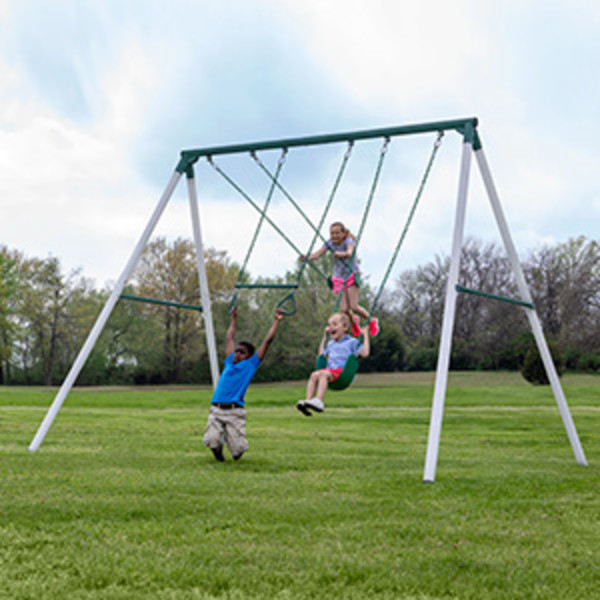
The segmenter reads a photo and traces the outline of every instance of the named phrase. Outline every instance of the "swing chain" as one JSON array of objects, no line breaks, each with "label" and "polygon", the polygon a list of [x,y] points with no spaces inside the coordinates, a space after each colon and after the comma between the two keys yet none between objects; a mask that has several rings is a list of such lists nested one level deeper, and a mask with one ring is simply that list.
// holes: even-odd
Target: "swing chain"
[{"label": "swing chain", "polygon": [[238,295],[237,290],[233,295],[228,307],[228,314],[231,315],[232,313],[233,309],[238,307]]},{"label": "swing chain", "polygon": [[390,144],[391,138],[388,136],[387,135],[384,139],[384,143],[380,152],[381,156],[385,156],[385,155],[387,152]]},{"label": "swing chain", "polygon": [[420,200],[431,170],[434,161],[442,141],[444,135],[444,131],[438,131],[437,139],[435,140],[431,154],[417,192],[408,215],[406,222],[399,238],[378,290],[371,304],[369,311],[369,319],[375,310],[380,298],[387,280],[394,265],[411,223],[418,204]]},{"label": "swing chain", "polygon": [[345,161],[349,159],[352,152],[354,146],[355,140],[349,140],[347,149],[343,157],[344,162]]},{"label": "swing chain", "polygon": [[[288,151],[289,149],[286,147],[282,147],[282,151],[279,159],[278,160],[277,167],[279,170],[284,163],[287,157]],[[254,161],[264,170],[266,170],[264,164],[261,159],[257,156],[256,150],[251,150],[249,154]],[[276,183],[277,186],[277,182]]]}]

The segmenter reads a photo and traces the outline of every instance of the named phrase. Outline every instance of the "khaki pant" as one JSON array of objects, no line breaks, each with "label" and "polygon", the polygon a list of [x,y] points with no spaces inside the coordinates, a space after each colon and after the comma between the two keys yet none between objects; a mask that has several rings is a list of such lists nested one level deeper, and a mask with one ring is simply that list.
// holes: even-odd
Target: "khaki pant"
[{"label": "khaki pant", "polygon": [[245,436],[246,412],[244,408],[223,409],[216,406],[211,406],[203,441],[206,446],[211,449],[218,449],[225,443],[233,457],[240,457],[248,448],[248,443]]}]

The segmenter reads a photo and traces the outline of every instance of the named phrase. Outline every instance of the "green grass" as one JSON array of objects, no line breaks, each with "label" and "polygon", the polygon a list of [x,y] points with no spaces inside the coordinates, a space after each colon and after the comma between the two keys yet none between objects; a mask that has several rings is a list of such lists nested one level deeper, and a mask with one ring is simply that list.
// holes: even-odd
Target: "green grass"
[{"label": "green grass", "polygon": [[362,375],[349,391],[329,395],[325,414],[306,419],[292,407],[303,394],[303,384],[252,385],[248,397],[248,453],[238,462],[217,463],[201,444],[211,390],[192,387],[77,389],[70,394],[40,450],[32,454],[26,450],[57,390],[0,387],[0,598],[138,599],[222,599],[506,598],[597,598],[600,590],[600,443],[600,376],[564,376],[563,385],[590,466],[582,467],[576,463],[549,387],[531,387],[516,374],[456,373],[450,377],[436,483],[422,484],[433,379],[431,374]]}]

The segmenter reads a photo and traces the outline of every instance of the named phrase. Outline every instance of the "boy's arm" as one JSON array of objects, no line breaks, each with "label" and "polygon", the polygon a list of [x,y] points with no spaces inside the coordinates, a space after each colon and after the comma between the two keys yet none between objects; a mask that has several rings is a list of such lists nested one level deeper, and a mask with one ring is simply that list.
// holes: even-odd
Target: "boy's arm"
[{"label": "boy's arm", "polygon": [[235,348],[234,338],[235,334],[237,317],[237,309],[238,308],[234,307],[231,312],[231,321],[228,329],[226,334],[226,338],[225,351],[227,356],[233,352]]},{"label": "boy's arm", "polygon": [[279,323],[284,316],[284,313],[282,309],[277,309],[275,313],[275,317],[270,329],[267,335],[257,351],[257,356],[260,361],[262,361],[267,351],[269,346],[273,340],[278,329]]},{"label": "boy's arm", "polygon": [[363,338],[363,344],[359,354],[360,358],[365,358],[369,356],[370,352],[370,345],[369,328],[370,327],[366,326],[362,328]]}]

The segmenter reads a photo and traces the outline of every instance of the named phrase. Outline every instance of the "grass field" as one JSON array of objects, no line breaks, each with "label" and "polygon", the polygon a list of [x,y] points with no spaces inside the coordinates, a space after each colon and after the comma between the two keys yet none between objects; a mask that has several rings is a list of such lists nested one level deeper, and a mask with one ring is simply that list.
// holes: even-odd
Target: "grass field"
[{"label": "grass field", "polygon": [[39,452],[26,451],[56,391],[39,388],[0,388],[0,599],[242,599],[487,598],[591,599],[600,597],[600,376],[564,376],[563,385],[590,466],[577,465],[549,387],[532,387],[516,374],[454,373],[450,375],[436,483],[422,484],[433,374],[401,374],[361,377],[348,391],[329,395],[325,414],[306,419],[293,406],[303,394],[303,383],[251,386],[247,399],[249,452],[238,462],[217,463],[201,442],[211,391],[207,388],[116,388],[76,389],[70,394]]}]

